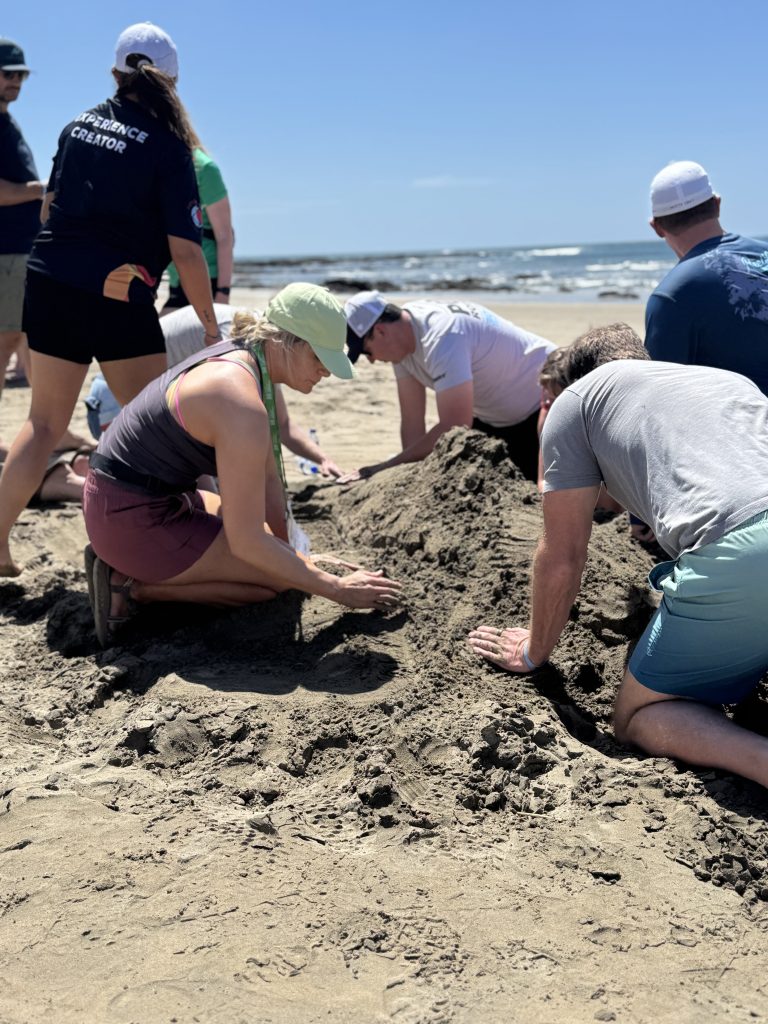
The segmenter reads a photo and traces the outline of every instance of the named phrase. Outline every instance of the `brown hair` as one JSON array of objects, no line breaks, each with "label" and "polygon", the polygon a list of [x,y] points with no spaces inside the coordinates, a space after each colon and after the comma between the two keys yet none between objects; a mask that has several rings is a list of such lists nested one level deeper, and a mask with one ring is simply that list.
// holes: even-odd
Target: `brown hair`
[{"label": "brown hair", "polygon": [[[180,139],[191,152],[199,144],[199,140],[192,126],[187,113],[176,91],[175,79],[150,63],[142,63],[132,72],[113,71],[118,85],[117,92],[118,98],[134,97],[138,104],[155,116],[166,129]],[[128,55],[129,62],[134,55]]]},{"label": "brown hair", "polygon": [[653,221],[656,226],[672,235],[678,234],[699,223],[716,218],[718,214],[718,196],[711,196],[710,198],[694,207],[677,213],[654,217]]},{"label": "brown hair", "polygon": [[629,359],[646,360],[651,358],[636,332],[626,323],[618,322],[611,324],[593,328],[583,334],[570,346],[565,351],[566,355],[563,373],[569,385],[598,367],[612,361]]},{"label": "brown hair", "polygon": [[556,388],[558,394],[567,387],[570,382],[567,378],[566,373],[568,358],[568,347],[559,347],[550,352],[542,365],[539,375],[538,382],[542,387],[546,387],[553,392]]}]

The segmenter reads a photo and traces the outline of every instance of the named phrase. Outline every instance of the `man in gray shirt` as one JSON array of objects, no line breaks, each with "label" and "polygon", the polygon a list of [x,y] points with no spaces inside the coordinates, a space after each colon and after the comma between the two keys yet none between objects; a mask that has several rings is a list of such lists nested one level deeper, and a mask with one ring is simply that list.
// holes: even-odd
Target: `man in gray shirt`
[{"label": "man in gray shirt", "polygon": [[768,466],[768,398],[746,377],[717,369],[648,361],[639,339],[625,324],[591,330],[571,348],[565,374],[571,385],[554,401],[542,437],[545,478],[544,531],[534,559],[532,609],[529,629],[480,626],[468,638],[473,651],[510,671],[528,673],[547,660],[566,624],[586,560],[594,505],[602,481],[611,495],[651,526],[660,544],[674,559],[654,567],[650,583],[665,596],[636,647],[617,697],[614,721],[617,738],[651,753],[736,772],[768,786],[768,740],[738,727],[721,713],[716,705],[737,703],[752,691],[768,668]]}]

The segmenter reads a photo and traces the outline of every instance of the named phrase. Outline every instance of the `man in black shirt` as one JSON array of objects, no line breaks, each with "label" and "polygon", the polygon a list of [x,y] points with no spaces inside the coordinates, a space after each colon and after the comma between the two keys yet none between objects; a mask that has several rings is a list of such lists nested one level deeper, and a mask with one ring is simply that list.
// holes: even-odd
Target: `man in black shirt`
[{"label": "man in black shirt", "polygon": [[[8,112],[8,105],[18,99],[24,81],[29,73],[22,49],[10,39],[0,38],[0,393],[2,388],[8,361],[24,338],[21,329],[26,260],[40,226],[40,202],[45,187],[38,177],[32,154],[16,122]],[[0,443],[0,456],[4,447]]]}]

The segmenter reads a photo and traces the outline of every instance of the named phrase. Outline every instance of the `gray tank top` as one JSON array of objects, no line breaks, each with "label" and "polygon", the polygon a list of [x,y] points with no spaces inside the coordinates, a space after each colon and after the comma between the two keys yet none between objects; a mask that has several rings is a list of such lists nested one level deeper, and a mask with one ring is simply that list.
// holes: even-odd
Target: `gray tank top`
[{"label": "gray tank top", "polygon": [[[201,363],[238,351],[244,351],[243,346],[231,341],[223,341],[198,352],[174,366],[144,388],[142,392],[125,407],[102,436],[97,448],[99,454],[122,464],[137,473],[158,479],[182,492],[195,489],[197,477],[204,474],[217,475],[215,449],[195,439],[178,423],[168,406],[166,392],[173,380]],[[262,394],[257,370],[242,364],[254,377]]]}]

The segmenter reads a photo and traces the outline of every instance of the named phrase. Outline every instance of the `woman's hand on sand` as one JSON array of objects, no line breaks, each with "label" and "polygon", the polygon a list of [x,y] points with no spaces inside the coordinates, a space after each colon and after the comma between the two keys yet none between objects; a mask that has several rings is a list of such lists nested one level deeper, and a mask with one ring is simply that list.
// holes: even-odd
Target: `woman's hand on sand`
[{"label": "woman's hand on sand", "polygon": [[502,629],[493,626],[481,625],[469,633],[467,641],[473,652],[508,671],[518,673],[528,673],[532,671],[524,660],[523,650],[525,645],[530,639],[530,630],[517,627]]},{"label": "woman's hand on sand", "polygon": [[349,575],[338,580],[338,588],[334,598],[339,603],[350,608],[363,609],[376,608],[380,609],[392,607],[399,603],[399,597],[402,587],[399,582],[388,579],[382,570],[372,571],[359,569]]}]

